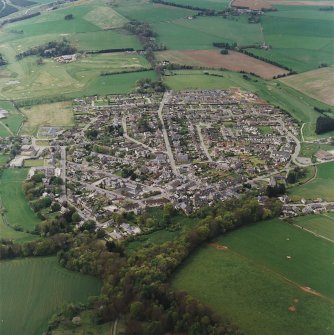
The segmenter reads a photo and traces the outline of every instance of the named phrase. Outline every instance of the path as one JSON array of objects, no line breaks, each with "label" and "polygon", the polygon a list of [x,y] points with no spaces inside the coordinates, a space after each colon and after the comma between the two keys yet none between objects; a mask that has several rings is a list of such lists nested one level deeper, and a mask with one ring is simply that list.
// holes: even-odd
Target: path
[{"label": "path", "polygon": [[160,119],[162,126],[163,130],[162,128],[166,148],[172,170],[176,176],[180,176],[180,174],[176,166],[169,140],[166,128],[164,122],[162,112],[164,105],[168,100],[170,94],[169,92],[165,92],[163,98],[160,103],[160,105],[158,111],[158,115]]},{"label": "path", "polygon": [[9,127],[1,121],[0,120],[0,124],[13,136],[15,136],[15,135]]},{"label": "path", "polygon": [[122,119],[123,134],[123,137],[130,141],[142,146],[146,149],[152,151],[150,152],[155,152],[155,150],[147,145],[137,140],[132,137],[129,136],[127,131],[126,116],[123,116]]}]

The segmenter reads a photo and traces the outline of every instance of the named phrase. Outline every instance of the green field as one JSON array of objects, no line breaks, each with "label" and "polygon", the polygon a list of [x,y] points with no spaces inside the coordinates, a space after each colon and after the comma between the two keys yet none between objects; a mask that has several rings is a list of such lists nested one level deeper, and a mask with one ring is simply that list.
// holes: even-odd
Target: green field
[{"label": "green field", "polygon": [[326,163],[317,165],[317,175],[315,179],[303,185],[290,189],[289,194],[296,197],[308,199],[312,199],[321,198],[328,201],[334,201],[334,162]]},{"label": "green field", "polygon": [[1,294],[0,311],[1,316],[0,331],[1,335],[15,335],[19,334],[30,335],[42,334],[46,329],[49,318],[67,304],[71,302],[75,303],[82,302],[86,302],[88,297],[99,294],[100,286],[98,279],[69,271],[59,266],[56,259],[50,258],[33,258],[0,262],[0,271],[1,283],[0,290]]},{"label": "green field", "polygon": [[252,25],[248,24],[245,17],[241,17],[235,20],[224,19],[220,17],[200,17],[192,20],[186,19],[180,19],[169,22],[161,22],[153,24],[154,30],[159,34],[159,41],[167,46],[168,49],[177,50],[187,50],[210,49],[214,48],[212,44],[214,42],[235,42],[239,45],[259,44],[263,42],[260,27],[261,26],[256,24]]},{"label": "green field", "polygon": [[295,224],[302,227],[307,229],[316,234],[320,235],[333,241],[334,241],[334,217],[333,213],[325,213],[327,214],[311,215],[298,217],[294,219],[293,220],[293,224]]},{"label": "green field", "polygon": [[33,230],[40,221],[30,208],[28,202],[25,197],[22,184],[25,179],[27,175],[28,169],[6,169],[2,174],[0,181],[0,194],[2,205],[5,209],[5,216],[7,221],[9,225],[14,226],[19,226],[26,230]]},{"label": "green field", "polygon": [[319,150],[334,150],[334,145],[329,144],[325,144],[307,143],[302,143],[301,146],[301,150],[299,156],[304,157],[311,157],[316,154]]},{"label": "green field", "polygon": [[[223,75],[223,77],[205,75],[203,71],[195,70],[184,70],[182,71],[174,71],[172,76],[164,76],[164,80],[169,87],[174,90],[193,89],[224,89],[232,87],[239,87],[245,90],[253,92],[259,95],[259,97],[276,106],[279,106],[290,113],[297,121],[307,123],[303,131],[305,140],[317,138],[315,132],[315,123],[319,114],[313,110],[314,106],[328,109],[330,106],[322,103],[305,95],[282,83],[271,81],[267,81],[249,76],[250,79],[245,80],[241,74],[225,71],[210,71],[210,73]],[[323,136],[330,136],[332,133],[328,133]]]},{"label": "green field", "polygon": [[327,11],[320,11],[319,7],[303,6],[274,6],[279,10],[276,12],[267,12],[261,20],[266,43],[272,46],[272,49],[268,51],[253,49],[252,52],[265,58],[270,59],[289,67],[298,72],[302,72],[317,68],[320,64],[325,63],[330,65],[333,64],[334,43],[333,42],[333,25],[334,13]]},{"label": "green field", "polygon": [[211,9],[217,10],[221,10],[226,8],[228,6],[229,2],[228,0],[173,0],[173,4],[174,3],[182,5],[190,5],[195,7]]},{"label": "green field", "polygon": [[[175,288],[189,291],[191,295],[210,306],[226,319],[239,326],[242,332],[253,335],[295,335],[332,334],[334,327],[333,317],[334,309],[333,301],[334,293],[334,283],[327,278],[333,278],[334,272],[332,264],[334,255],[331,243],[316,237],[295,227],[277,220],[272,220],[241,229],[219,238],[218,244],[204,246],[187,260],[175,276],[172,283]],[[311,294],[301,290],[302,286],[310,287],[314,290],[318,291],[320,295]],[[222,250],[217,249],[217,245],[227,246]],[[295,312],[288,310],[294,305]]]},{"label": "green field", "polygon": [[2,215],[0,215],[0,239],[12,240],[13,242],[18,243],[23,243],[37,239],[39,236],[27,233],[14,230],[13,228],[9,226],[4,223]]}]

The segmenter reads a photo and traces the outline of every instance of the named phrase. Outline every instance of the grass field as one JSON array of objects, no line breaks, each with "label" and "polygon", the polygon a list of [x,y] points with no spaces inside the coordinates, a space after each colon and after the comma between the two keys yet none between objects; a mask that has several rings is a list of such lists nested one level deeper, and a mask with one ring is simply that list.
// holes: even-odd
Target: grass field
[{"label": "grass field", "polygon": [[[287,111],[298,121],[308,123],[303,132],[305,140],[318,138],[315,133],[315,123],[319,114],[313,110],[314,106],[328,109],[330,106],[313,99],[282,83],[274,81],[266,81],[249,76],[249,80],[245,80],[241,74],[225,71],[209,71],[210,73],[223,75],[223,77],[205,75],[202,71],[174,71],[174,75],[164,77],[164,80],[169,87],[175,90],[190,89],[224,89],[232,87],[238,87],[256,93],[263,99],[274,105],[279,106]],[[330,133],[325,135],[330,137]]]},{"label": "grass field", "polygon": [[0,271],[1,283],[0,290],[1,294],[0,311],[2,321],[0,324],[0,333],[4,335],[13,335],[20,334],[31,335],[42,334],[46,329],[49,318],[56,312],[68,303],[86,302],[88,297],[99,294],[100,286],[99,281],[95,278],[72,272],[60,267],[55,258],[32,258],[26,259],[0,262]]},{"label": "grass field", "polygon": [[[22,74],[14,81],[4,78],[0,79],[4,84],[0,93],[4,97],[8,99],[22,99],[45,98],[60,95],[68,97],[76,97],[84,95],[90,95],[100,91],[107,93],[127,93],[134,87],[134,83],[128,75],[124,74],[123,84],[127,83],[126,87],[114,87],[106,86],[105,79],[99,75],[103,72],[131,71],[150,67],[149,64],[143,56],[124,53],[115,53],[113,54],[102,54],[83,57],[74,62],[67,64],[61,64],[50,59],[46,60],[44,64],[39,66],[36,63],[36,57],[28,57],[13,65],[21,67],[19,71],[23,70]],[[146,72],[135,74],[135,78],[142,78],[151,75]]]},{"label": "grass field", "polygon": [[[327,279],[333,277],[333,251],[331,243],[316,237],[291,225],[283,223],[278,220],[272,220],[238,230],[220,238],[217,244],[208,245],[203,247],[184,264],[174,278],[172,283],[175,288],[186,290],[193,296],[210,306],[225,318],[238,325],[244,333],[255,335],[295,335],[332,334],[334,327],[332,316],[334,312],[333,298],[334,294],[334,287],[333,282]],[[305,291],[305,286],[320,292],[318,296]],[[291,255],[291,259],[286,258]]]},{"label": "grass field", "polygon": [[5,215],[9,225],[14,226],[19,226],[26,230],[33,230],[36,224],[38,224],[40,221],[30,208],[28,203],[23,192],[22,183],[25,179],[27,175],[28,169],[6,169],[2,174],[0,181],[0,194],[2,205],[6,210]]},{"label": "grass field", "polygon": [[180,19],[169,22],[161,22],[153,24],[154,30],[158,33],[160,42],[165,44],[169,50],[191,50],[210,49],[214,48],[212,44],[214,42],[235,42],[239,45],[259,44],[263,42],[260,26],[257,24],[249,25],[245,17],[241,17],[236,20],[223,19],[220,17],[200,17],[193,20],[185,19]]},{"label": "grass field", "polygon": [[38,130],[40,126],[62,126],[67,127],[73,125],[73,112],[71,102],[58,102],[58,103],[35,105],[36,106],[22,108],[22,112],[26,115],[27,120],[23,127],[22,132],[26,134],[37,134]]},{"label": "grass field", "polygon": [[327,67],[323,68],[288,77],[280,80],[287,85],[292,87],[297,90],[307,95],[333,106],[334,104],[334,98],[331,93],[332,93],[331,89],[334,85],[334,67]]},{"label": "grass field", "polygon": [[312,199],[321,198],[328,201],[334,201],[334,162],[326,163],[317,165],[317,175],[315,179],[303,185],[290,189],[289,193],[293,196],[308,199]]},{"label": "grass field", "polygon": [[298,72],[302,72],[318,68],[320,64],[324,63],[329,65],[333,64],[334,43],[333,42],[333,23],[334,16],[333,12],[320,11],[318,6],[310,7],[300,6],[296,7],[288,6],[277,6],[278,12],[267,12],[261,20],[263,27],[265,42],[273,47],[269,51],[253,49],[252,52],[265,58],[270,59],[289,67]]},{"label": "grass field", "polygon": [[301,146],[301,150],[299,156],[304,157],[311,157],[316,154],[319,150],[334,150],[334,145],[328,144],[324,144],[306,143],[302,143]]},{"label": "grass field", "polygon": [[47,161],[43,159],[32,159],[28,160],[25,160],[24,163],[24,167],[35,167],[47,165]]},{"label": "grass field", "polygon": [[295,224],[302,227],[307,229],[314,233],[325,237],[333,241],[334,241],[334,217],[333,213],[325,213],[327,214],[311,215],[298,217],[294,219],[293,220],[293,224]]}]

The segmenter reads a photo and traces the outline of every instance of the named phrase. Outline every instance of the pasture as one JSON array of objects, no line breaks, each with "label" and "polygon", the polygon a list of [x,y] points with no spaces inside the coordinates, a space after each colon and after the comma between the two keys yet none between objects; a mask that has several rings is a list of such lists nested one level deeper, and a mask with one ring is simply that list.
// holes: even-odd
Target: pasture
[{"label": "pasture", "polygon": [[175,50],[191,50],[214,49],[212,42],[236,42],[239,46],[253,44],[261,44],[263,41],[260,24],[249,24],[246,19],[246,17],[240,17],[234,20],[228,19],[224,19],[221,17],[198,17],[198,18],[191,20],[184,18],[172,21],[153,23],[154,32],[155,30],[158,34],[158,41],[166,45],[168,49]]},{"label": "pasture", "polygon": [[334,86],[334,67],[327,67],[311,71],[281,79],[281,81],[299,91],[305,94],[314,98],[330,105],[334,106],[334,99],[331,88]]},{"label": "pasture", "polygon": [[263,28],[264,38],[266,43],[272,46],[271,50],[252,49],[251,51],[255,54],[289,67],[298,72],[303,72],[318,68],[322,64],[333,65],[333,59],[334,45],[332,40],[333,34],[333,27],[332,23],[334,18],[333,12],[320,11],[318,7],[304,7],[278,6],[278,12],[267,12],[261,19],[261,24]]},{"label": "pasture", "polygon": [[[77,61],[66,64],[61,64],[51,59],[46,59],[43,65],[36,65],[37,57],[27,57],[15,64],[22,72],[15,82],[12,81],[7,78],[1,78],[0,81],[4,83],[0,91],[0,95],[8,99],[22,99],[47,98],[61,95],[69,98],[98,93],[103,90],[101,94],[114,93],[128,93],[134,86],[135,82],[130,80],[132,76],[124,75],[127,85],[113,88],[104,84],[106,78],[101,78],[101,73],[105,72],[134,71],[149,67],[149,64],[143,56],[134,54],[122,53],[114,53],[112,54],[105,54],[91,55],[79,58]],[[150,75],[147,72],[138,74],[134,77],[139,79]]]},{"label": "pasture", "polygon": [[321,198],[327,201],[334,201],[334,178],[333,180],[334,172],[334,162],[329,162],[331,163],[326,163],[317,165],[317,173],[316,178],[302,185],[291,188],[289,192],[292,196],[302,198],[314,200],[314,199]]},{"label": "pasture", "polygon": [[66,270],[58,265],[56,258],[50,257],[46,258],[33,258],[4,261],[0,262],[0,271],[1,283],[0,290],[1,294],[0,311],[2,321],[0,324],[0,333],[4,335],[12,335],[21,334],[30,335],[41,334],[46,330],[48,321],[53,314],[69,303],[87,302],[87,297],[99,294],[100,286],[99,281],[95,278]]},{"label": "pasture", "polygon": [[25,232],[16,231],[11,227],[5,224],[4,220],[2,215],[0,215],[0,239],[12,240],[13,242],[18,243],[23,243],[31,241],[39,238],[39,236],[30,234]]},{"label": "pasture", "polygon": [[231,51],[226,55],[222,55],[219,50],[187,50],[183,51],[165,51],[157,53],[158,60],[168,60],[173,63],[179,64],[219,69],[223,68],[232,71],[242,71],[250,73],[251,72],[265,79],[271,79],[275,76],[289,73],[288,71],[278,67],[238,52]]},{"label": "pasture", "polygon": [[74,121],[73,116],[73,112],[71,102],[57,102],[57,103],[34,105],[34,106],[22,108],[22,112],[25,114],[27,121],[23,124],[22,132],[26,134],[37,134],[39,127],[44,126],[49,126],[68,127],[73,125]]},{"label": "pasture", "polygon": [[7,169],[3,171],[0,180],[0,195],[2,206],[5,210],[4,214],[7,222],[11,226],[18,226],[26,230],[34,230],[36,224],[40,223],[40,221],[30,207],[24,193],[22,184],[25,179],[27,175],[28,169]]},{"label": "pasture", "polygon": [[325,213],[323,214],[313,215],[301,216],[293,219],[292,223],[310,231],[315,234],[319,235],[334,241],[334,217],[332,213]]},{"label": "pasture", "polygon": [[[332,334],[334,327],[332,317],[334,310],[334,287],[333,282],[326,280],[334,275],[332,264],[333,253],[331,243],[316,237],[293,226],[277,220],[271,220],[237,230],[219,238],[217,242],[204,246],[188,259],[176,274],[172,281],[173,288],[186,290],[193,296],[211,307],[224,318],[239,326],[242,332],[253,335],[295,335]],[[312,290],[304,288],[309,286]]]}]

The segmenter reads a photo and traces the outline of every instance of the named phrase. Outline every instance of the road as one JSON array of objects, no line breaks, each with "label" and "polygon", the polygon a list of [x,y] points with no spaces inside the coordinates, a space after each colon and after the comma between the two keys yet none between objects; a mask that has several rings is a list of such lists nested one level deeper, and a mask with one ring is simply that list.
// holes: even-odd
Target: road
[{"label": "road", "polygon": [[213,161],[204,142],[203,135],[202,137],[201,129],[200,125],[196,125],[197,130],[201,145],[202,148],[205,153],[205,154],[210,162],[212,162]]},{"label": "road", "polygon": [[165,92],[163,98],[160,103],[159,109],[158,110],[158,114],[160,121],[162,125],[162,129],[166,148],[168,157],[170,162],[171,168],[173,172],[176,176],[180,176],[180,174],[176,166],[176,165],[172,151],[169,140],[166,128],[164,122],[162,112],[165,103],[168,101],[170,94],[169,92]]},{"label": "road", "polygon": [[62,146],[60,147],[61,151],[61,177],[63,181],[62,190],[63,188],[63,197],[62,195],[63,200],[67,200],[66,189],[66,147],[64,146]]},{"label": "road", "polygon": [[146,149],[152,151],[150,152],[155,152],[155,150],[147,145],[129,136],[127,130],[126,120],[126,116],[123,116],[122,119],[122,125],[124,133],[123,132],[123,137],[130,141],[142,146]]}]

